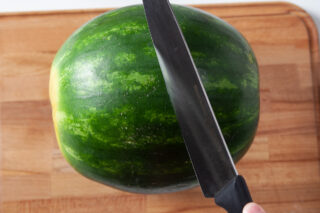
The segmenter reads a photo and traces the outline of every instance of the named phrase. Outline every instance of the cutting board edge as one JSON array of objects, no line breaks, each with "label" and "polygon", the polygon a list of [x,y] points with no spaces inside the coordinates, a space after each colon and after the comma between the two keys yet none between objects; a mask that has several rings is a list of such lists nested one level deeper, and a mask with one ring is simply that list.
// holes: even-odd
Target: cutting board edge
[{"label": "cutting board edge", "polygon": [[310,39],[309,39],[311,67],[312,76],[314,92],[314,96],[315,100],[314,104],[315,112],[315,119],[317,128],[318,150],[320,154],[320,57],[319,40],[319,36],[318,32],[317,27],[311,16],[304,10],[303,9],[296,6],[299,10],[294,10],[289,12],[294,15],[295,15],[300,18],[303,23],[304,24],[307,31]]},{"label": "cutting board edge", "polygon": [[[231,3],[227,3],[205,4],[187,4],[187,6],[189,6],[199,8],[221,8],[230,7],[228,8],[235,7],[252,7],[258,7],[273,6],[282,5],[286,6],[286,7],[285,11],[289,11],[286,9],[298,10],[303,11],[303,9],[293,3],[281,1],[276,1],[274,2],[251,2]],[[59,10],[61,9],[54,10],[36,11],[4,12],[0,12],[0,18],[7,16],[27,16],[42,15],[69,14],[93,13],[110,11],[111,10],[119,8],[117,7],[113,8],[96,8],[84,9],[86,8],[80,9],[65,9]],[[271,12],[270,14],[275,14]],[[130,5],[134,5],[136,4],[132,4]]]}]

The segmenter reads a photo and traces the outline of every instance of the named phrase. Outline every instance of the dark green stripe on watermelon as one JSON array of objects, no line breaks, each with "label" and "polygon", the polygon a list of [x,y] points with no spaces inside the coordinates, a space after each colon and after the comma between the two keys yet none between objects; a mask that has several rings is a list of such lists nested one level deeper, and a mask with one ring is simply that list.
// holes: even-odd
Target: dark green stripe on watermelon
[{"label": "dark green stripe on watermelon", "polygon": [[[176,118],[167,92],[148,29],[142,5],[140,5],[122,8],[103,14],[84,25],[71,36],[60,49],[53,63],[50,80],[50,96],[53,109],[53,116],[59,145],[65,157],[74,168],[87,177],[100,182],[126,191],[146,193],[177,191],[195,186],[197,182],[183,142]],[[254,137],[259,117],[259,96],[258,69],[255,57],[247,42],[233,27],[216,17],[192,8],[174,5],[174,11],[187,41],[202,80],[234,160],[238,161],[248,149]]]}]

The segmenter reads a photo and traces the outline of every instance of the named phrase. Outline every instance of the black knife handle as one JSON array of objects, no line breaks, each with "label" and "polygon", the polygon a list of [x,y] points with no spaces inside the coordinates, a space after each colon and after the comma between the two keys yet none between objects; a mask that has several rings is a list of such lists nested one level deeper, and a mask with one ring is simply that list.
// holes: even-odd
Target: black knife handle
[{"label": "black knife handle", "polygon": [[252,202],[252,199],[246,183],[244,178],[242,176],[238,175],[233,179],[222,189],[215,195],[215,200],[216,204],[222,207],[230,213],[242,213],[242,211],[244,207],[247,203]]}]

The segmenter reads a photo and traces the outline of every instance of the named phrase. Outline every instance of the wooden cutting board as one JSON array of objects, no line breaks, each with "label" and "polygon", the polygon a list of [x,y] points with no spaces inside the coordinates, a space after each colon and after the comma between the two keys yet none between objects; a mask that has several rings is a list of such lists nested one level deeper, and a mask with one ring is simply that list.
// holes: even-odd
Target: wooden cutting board
[{"label": "wooden cutting board", "polygon": [[[102,212],[129,213],[178,213],[225,212],[214,204],[213,200],[204,198],[199,187],[178,193],[155,195],[145,195],[126,193],[91,181],[78,174],[66,163],[58,149],[51,118],[51,110],[48,97],[48,85],[50,66],[57,50],[73,31],[90,19],[107,10],[91,10],[0,14],[0,100],[1,108],[0,131],[0,172],[0,208],[2,213],[41,213],[98,213]],[[320,213],[319,115],[319,48],[316,28],[310,17],[301,8],[285,3],[253,4],[207,5],[198,7],[224,19],[240,30],[252,46],[259,62],[261,86],[261,116],[258,132],[253,144],[248,153],[237,165],[240,173],[245,176],[255,201],[263,205],[268,212],[297,212]]]}]

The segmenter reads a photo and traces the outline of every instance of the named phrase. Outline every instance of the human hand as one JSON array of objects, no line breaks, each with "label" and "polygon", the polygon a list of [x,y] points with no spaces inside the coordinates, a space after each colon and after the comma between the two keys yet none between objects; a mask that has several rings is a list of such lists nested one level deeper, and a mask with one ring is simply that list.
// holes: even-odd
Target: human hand
[{"label": "human hand", "polygon": [[259,205],[255,203],[249,203],[244,207],[243,212],[244,213],[265,213],[264,209]]}]

